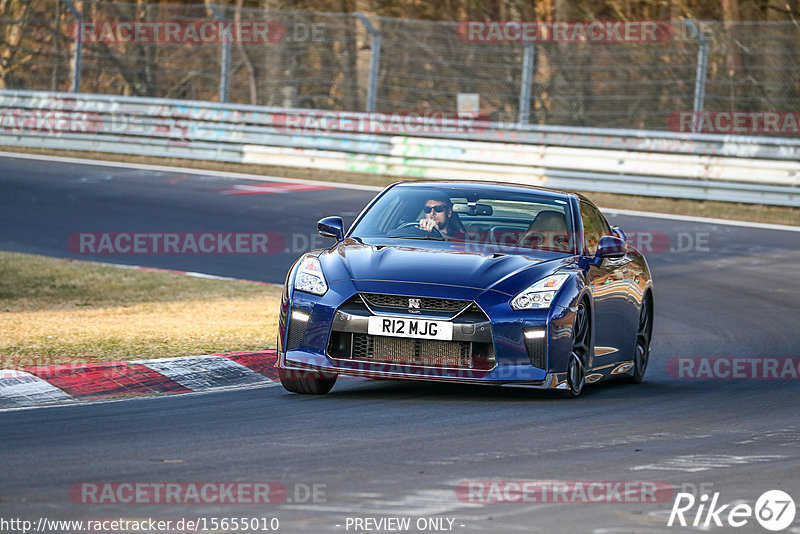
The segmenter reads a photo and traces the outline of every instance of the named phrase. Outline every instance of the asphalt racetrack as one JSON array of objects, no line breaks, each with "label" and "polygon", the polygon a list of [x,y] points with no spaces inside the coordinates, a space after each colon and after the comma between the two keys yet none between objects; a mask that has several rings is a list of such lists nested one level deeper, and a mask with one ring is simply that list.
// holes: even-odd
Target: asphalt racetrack
[{"label": "asphalt racetrack", "polygon": [[[785,373],[782,379],[695,378],[675,372],[675,358],[745,358],[747,370],[767,360],[796,363],[800,317],[800,254],[796,232],[618,215],[609,219],[653,248],[647,256],[655,281],[655,327],[650,366],[643,385],[605,383],[587,388],[578,400],[565,400],[522,389],[342,379],[325,398],[287,394],[280,386],[0,412],[0,517],[31,519],[151,518],[180,519],[239,517],[279,518],[279,532],[391,532],[390,523],[356,523],[354,519],[409,518],[411,532],[587,532],[604,533],[701,531],[694,527],[666,526],[675,495],[656,502],[580,502],[547,502],[506,491],[499,500],[470,498],[459,487],[514,488],[508,481],[656,481],[676,491],[719,496],[717,504],[753,503],[766,490],[780,489],[800,499],[800,380]],[[288,188],[284,184],[171,172],[73,164],[4,157],[0,159],[0,249],[62,257],[176,269],[281,283],[289,266],[305,248],[326,243],[315,235],[315,221],[326,215],[341,214],[348,225],[375,192],[353,189]],[[81,254],[67,246],[70,235],[80,232],[270,232],[284,247],[272,254]],[[85,504],[74,493],[76,484],[108,482],[278,482],[289,491],[280,504]],[[710,528],[714,531],[766,532],[752,516],[742,528]],[[798,519],[784,532],[800,532]],[[685,513],[690,526],[698,506]]]}]

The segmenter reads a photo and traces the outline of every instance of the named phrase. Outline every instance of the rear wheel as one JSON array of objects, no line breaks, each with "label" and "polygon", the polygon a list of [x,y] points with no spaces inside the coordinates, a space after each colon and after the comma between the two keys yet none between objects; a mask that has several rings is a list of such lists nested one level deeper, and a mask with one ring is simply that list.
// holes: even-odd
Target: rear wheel
[{"label": "rear wheel", "polygon": [[586,382],[586,368],[591,350],[591,327],[588,309],[585,301],[581,301],[576,312],[573,327],[572,346],[567,369],[567,384],[568,388],[565,395],[569,398],[574,398],[580,395]]},{"label": "rear wheel", "polygon": [[304,394],[323,395],[328,393],[336,383],[337,375],[324,376],[318,373],[313,372],[279,369],[279,376],[282,386],[288,391],[294,393]]},{"label": "rear wheel", "polygon": [[633,369],[633,374],[629,377],[629,381],[633,383],[642,383],[649,361],[650,342],[652,331],[652,315],[649,296],[642,302],[637,330],[633,359],[634,364]]}]

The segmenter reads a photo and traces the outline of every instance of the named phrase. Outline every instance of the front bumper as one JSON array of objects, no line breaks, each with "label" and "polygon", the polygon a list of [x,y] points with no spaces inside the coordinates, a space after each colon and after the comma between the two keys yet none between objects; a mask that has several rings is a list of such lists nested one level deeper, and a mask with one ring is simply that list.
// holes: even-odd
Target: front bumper
[{"label": "front bumper", "polygon": [[[547,389],[566,389],[566,356],[570,350],[572,311],[556,306],[548,310],[521,312],[511,309],[508,295],[493,291],[386,281],[345,281],[331,282],[329,291],[321,297],[299,292],[286,292],[281,316],[278,366],[287,370],[312,370],[324,374],[335,374],[361,377],[510,385]],[[413,361],[368,361],[348,358],[332,349],[331,343],[340,333],[362,335],[366,332],[368,316],[376,312],[348,309],[347,305],[356,294],[371,292],[425,298],[458,299],[473,302],[481,313],[466,313],[451,319],[454,324],[453,342],[467,343],[481,357],[464,366],[436,366],[420,365]],[[532,329],[543,331],[546,355],[544,360],[533,360],[524,333]],[[302,317],[305,325],[301,333],[289,328],[293,316]],[[441,316],[423,315],[413,317],[442,320]]]},{"label": "front bumper", "polygon": [[[416,368],[394,364],[370,364],[362,368],[331,365],[325,360],[315,355],[306,353],[298,354],[298,351],[292,351],[280,357],[280,368],[290,371],[312,371],[324,376],[347,376],[378,379],[414,380],[421,381],[478,384],[485,385],[522,387],[536,389],[554,389],[567,390],[566,373],[546,373],[543,380],[529,380],[519,379],[520,369],[510,369],[506,366],[502,367],[505,371],[491,377],[487,376],[479,377],[468,376],[455,370],[427,369]],[[513,377],[507,380],[501,375],[507,375]]]}]

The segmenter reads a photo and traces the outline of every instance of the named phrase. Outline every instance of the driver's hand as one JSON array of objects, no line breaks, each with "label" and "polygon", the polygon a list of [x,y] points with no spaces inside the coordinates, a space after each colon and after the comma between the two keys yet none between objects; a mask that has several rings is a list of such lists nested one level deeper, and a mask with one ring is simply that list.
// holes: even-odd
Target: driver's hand
[{"label": "driver's hand", "polygon": [[436,225],[436,222],[432,219],[424,218],[425,219],[421,219],[419,224],[420,228],[428,232],[434,231],[433,230]]}]

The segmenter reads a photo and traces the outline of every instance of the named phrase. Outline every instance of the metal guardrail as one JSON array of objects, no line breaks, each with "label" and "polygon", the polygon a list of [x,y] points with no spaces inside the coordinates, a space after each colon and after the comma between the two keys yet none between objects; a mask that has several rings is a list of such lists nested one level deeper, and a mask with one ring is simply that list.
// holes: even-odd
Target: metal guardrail
[{"label": "metal guardrail", "polygon": [[[413,178],[481,179],[536,184],[569,189],[793,206],[800,206],[800,139],[741,137],[647,131],[508,125],[464,118],[464,128],[447,128],[447,124],[409,116],[400,117],[407,131],[397,132],[397,115],[315,111],[191,101],[31,91],[0,91],[0,145],[55,148],[312,168],[334,171],[378,173]],[[366,133],[352,125],[367,124]]]}]

